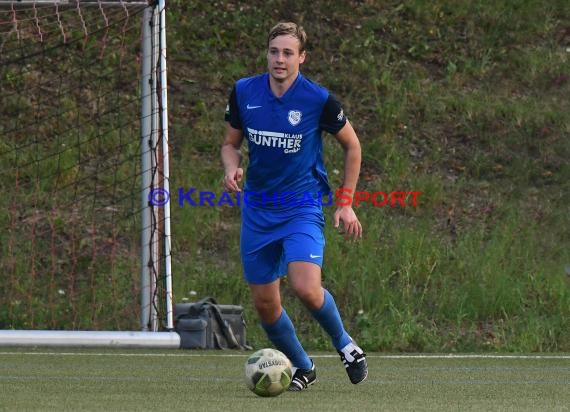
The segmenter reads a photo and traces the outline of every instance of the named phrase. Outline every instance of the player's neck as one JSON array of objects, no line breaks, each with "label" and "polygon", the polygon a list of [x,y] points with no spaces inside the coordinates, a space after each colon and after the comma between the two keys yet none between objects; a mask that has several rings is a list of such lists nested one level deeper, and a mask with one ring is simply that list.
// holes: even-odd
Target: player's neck
[{"label": "player's neck", "polygon": [[276,79],[270,76],[269,82],[271,90],[275,96],[279,98],[283,96],[292,85],[298,76],[298,72],[295,76],[291,76],[284,79]]}]

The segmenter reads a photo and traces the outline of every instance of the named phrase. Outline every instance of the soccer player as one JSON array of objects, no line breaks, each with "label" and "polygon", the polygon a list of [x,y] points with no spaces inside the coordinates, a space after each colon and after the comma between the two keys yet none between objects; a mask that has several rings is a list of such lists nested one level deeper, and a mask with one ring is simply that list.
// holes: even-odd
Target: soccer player
[{"label": "soccer player", "polygon": [[[344,178],[342,187],[355,191],[361,165],[361,147],[355,131],[346,117],[339,102],[327,89],[303,76],[299,66],[305,61],[307,36],[303,28],[294,23],[284,22],[276,25],[270,30],[267,41],[267,72],[238,80],[233,86],[225,114],[227,124],[221,155],[225,173],[223,184],[227,192],[241,192],[239,184],[243,177],[240,148],[245,138],[248,144],[249,160],[242,198],[242,217],[240,246],[244,277],[250,287],[253,303],[269,340],[290,359],[294,367],[292,383],[288,390],[301,391],[316,381],[316,367],[297,337],[294,326],[281,304],[280,279],[287,274],[291,289],[328,334],[342,361],[351,382],[356,385],[366,379],[368,372],[365,354],[346,331],[333,296],[322,286],[321,271],[325,243],[322,196],[331,193],[322,156],[323,131],[333,135],[344,150]],[[357,239],[362,237],[362,227],[351,205],[336,208],[333,225],[343,232],[346,239]]]}]

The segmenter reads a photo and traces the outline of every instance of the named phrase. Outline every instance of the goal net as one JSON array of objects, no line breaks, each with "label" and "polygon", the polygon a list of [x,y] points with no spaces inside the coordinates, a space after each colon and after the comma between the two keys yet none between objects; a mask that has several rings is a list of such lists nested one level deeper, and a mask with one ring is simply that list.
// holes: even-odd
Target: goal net
[{"label": "goal net", "polygon": [[[148,60],[157,61],[156,45],[145,46],[144,26],[158,21],[149,10],[153,6],[142,1],[25,1],[0,1],[0,274],[0,329],[114,330],[157,329],[149,324],[164,315],[165,306],[159,299],[168,293],[164,290],[164,240],[161,225],[165,219],[163,211],[147,210],[143,199],[150,186],[156,185],[162,175],[160,121],[160,104],[150,104],[146,113],[141,108],[149,98],[154,101],[157,90],[144,91],[142,77]],[[155,119],[148,122],[150,129],[140,135],[145,116]],[[141,267],[154,277],[150,280],[141,279]],[[141,227],[150,237],[141,241]],[[150,297],[140,300],[141,293],[152,293]],[[149,77],[157,83],[160,77],[153,73]],[[158,37],[149,33],[150,41]]]}]

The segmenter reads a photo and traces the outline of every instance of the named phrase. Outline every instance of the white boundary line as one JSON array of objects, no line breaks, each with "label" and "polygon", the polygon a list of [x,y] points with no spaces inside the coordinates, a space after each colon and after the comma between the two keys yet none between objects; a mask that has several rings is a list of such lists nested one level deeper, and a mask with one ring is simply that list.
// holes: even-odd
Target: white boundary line
[{"label": "white boundary line", "polygon": [[[174,353],[119,353],[87,352],[8,352],[0,351],[0,356],[16,356],[20,355],[33,356],[109,356],[132,357],[242,357],[249,356],[250,352],[237,353],[207,352],[178,354]],[[570,359],[570,354],[525,355],[507,354],[504,355],[500,354],[406,354],[396,355],[368,354],[367,357],[371,358],[394,359],[520,359],[535,360],[539,359],[546,360],[553,360]],[[311,355],[311,357],[318,358],[335,358],[339,355],[320,354],[322,355]]]}]

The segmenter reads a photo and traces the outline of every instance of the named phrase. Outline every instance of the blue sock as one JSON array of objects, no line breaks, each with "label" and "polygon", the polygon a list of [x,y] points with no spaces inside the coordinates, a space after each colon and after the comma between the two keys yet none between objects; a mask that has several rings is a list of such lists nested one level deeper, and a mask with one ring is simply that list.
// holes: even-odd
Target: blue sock
[{"label": "blue sock", "polygon": [[265,331],[269,340],[274,344],[277,349],[285,354],[293,364],[293,366],[302,369],[312,369],[312,362],[302,346],[296,334],[293,323],[288,316],[284,308],[283,307],[281,315],[274,323],[267,325],[261,322],[261,325]]},{"label": "blue sock", "polygon": [[310,311],[313,316],[330,336],[335,349],[340,350],[352,341],[352,340],[344,328],[341,317],[333,297],[325,288],[324,290],[324,301],[323,305],[320,309]]}]

